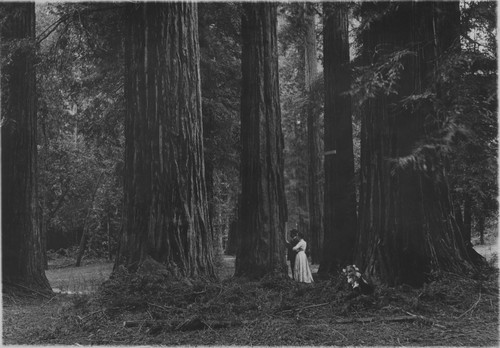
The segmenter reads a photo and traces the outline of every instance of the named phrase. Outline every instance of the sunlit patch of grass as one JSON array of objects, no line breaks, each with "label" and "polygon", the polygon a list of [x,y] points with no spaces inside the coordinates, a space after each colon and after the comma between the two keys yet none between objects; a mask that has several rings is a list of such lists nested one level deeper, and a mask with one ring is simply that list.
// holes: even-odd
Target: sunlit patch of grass
[{"label": "sunlit patch of grass", "polygon": [[113,265],[112,263],[99,263],[78,267],[70,267],[47,270],[46,275],[52,288],[55,292],[70,293],[88,293],[95,292],[102,283],[110,277]]}]

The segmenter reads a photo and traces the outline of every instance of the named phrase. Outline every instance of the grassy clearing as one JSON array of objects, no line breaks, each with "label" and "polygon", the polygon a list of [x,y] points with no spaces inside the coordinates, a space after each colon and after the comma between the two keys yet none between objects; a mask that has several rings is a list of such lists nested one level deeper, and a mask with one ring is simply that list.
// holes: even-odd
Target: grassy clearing
[{"label": "grassy clearing", "polygon": [[78,267],[73,267],[50,269],[46,271],[46,275],[52,287],[55,292],[72,293],[88,293],[95,292],[103,282],[109,278],[113,267],[113,263],[108,262],[106,263],[99,263]]}]

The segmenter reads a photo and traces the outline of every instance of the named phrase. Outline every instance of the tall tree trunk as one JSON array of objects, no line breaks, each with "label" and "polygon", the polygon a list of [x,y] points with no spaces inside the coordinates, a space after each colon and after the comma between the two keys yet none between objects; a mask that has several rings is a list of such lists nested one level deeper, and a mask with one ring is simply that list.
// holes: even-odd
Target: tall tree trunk
[{"label": "tall tree trunk", "polygon": [[460,231],[463,233],[463,232],[465,228],[464,224],[464,220],[462,211],[462,207],[457,198],[454,199],[452,198],[453,209],[454,213],[455,220]]},{"label": "tall tree trunk", "polygon": [[108,260],[111,261],[112,259],[111,239],[110,218],[109,212],[106,217],[106,222],[107,240],[107,246]]},{"label": "tall tree trunk", "polygon": [[235,220],[230,223],[227,242],[226,246],[225,255],[236,255],[240,244],[241,235],[240,220],[241,208],[240,210],[241,204],[241,194],[239,194],[237,200],[234,218]]},{"label": "tall tree trunk", "polygon": [[229,225],[229,228],[228,235],[224,251],[225,255],[235,255],[237,250],[238,222],[237,220],[233,220]]},{"label": "tall tree trunk", "polygon": [[349,4],[344,3],[324,3],[325,22],[324,27],[324,55],[325,105],[325,132],[324,136],[325,148],[324,152],[325,156],[324,239],[323,255],[320,266],[319,273],[325,274],[337,272],[338,268],[352,262],[356,238],[357,219],[356,210],[356,195],[354,177],[354,162],[352,129],[351,100],[349,96],[345,94],[350,88],[351,78],[349,64],[348,19]]},{"label": "tall tree trunk", "polygon": [[306,109],[307,115],[307,126],[308,134],[307,138],[308,148],[308,198],[309,218],[310,252],[313,263],[318,263],[320,259],[320,252],[322,248],[323,236],[323,215],[320,182],[322,164],[322,160],[320,156],[321,146],[320,125],[319,114],[315,113],[315,109],[312,86],[317,76],[317,52],[315,26],[315,19],[314,4],[310,3],[303,3],[304,8],[303,17],[305,28],[304,39],[305,87],[305,91],[307,95],[308,104]]},{"label": "tall tree trunk", "polygon": [[242,197],[240,209],[240,246],[237,253],[236,266],[236,274],[259,278],[268,273],[275,273],[285,277],[287,273],[285,258],[285,224],[287,212],[284,192],[283,161],[283,149],[284,141],[281,126],[281,117],[279,101],[277,40],[277,5],[272,3],[244,3],[242,19],[242,86],[241,109],[241,138],[242,150],[241,165]]},{"label": "tall tree trunk", "polygon": [[89,222],[91,214],[94,209],[94,205],[95,199],[98,189],[100,185],[100,182],[104,173],[101,173],[95,185],[91,198],[89,207],[85,218],[84,223],[83,229],[76,258],[75,267],[80,267],[82,258],[83,257],[89,235]]},{"label": "tall tree trunk", "polygon": [[[3,46],[0,56],[1,65],[0,69],[1,91],[0,115],[2,120],[1,135],[2,179],[2,273],[4,286],[14,283],[35,288],[44,291],[52,291],[45,275],[37,212],[36,157],[36,99],[34,58],[35,22],[35,3],[0,4],[0,10],[2,21],[0,29],[0,41]],[[6,49],[7,44],[11,49]]]},{"label": "tall tree trunk", "polygon": [[486,214],[482,213],[484,214],[480,214],[477,218],[477,227],[480,238],[480,244],[483,245],[484,245],[484,236],[485,228]]},{"label": "tall tree trunk", "polygon": [[133,271],[145,259],[149,258],[166,265],[175,277],[214,276],[212,235],[208,212],[204,164],[201,104],[197,10],[196,3],[141,3],[128,5],[128,30],[125,49],[125,87],[126,107],[125,128],[124,229],[115,268],[122,263]]},{"label": "tall tree trunk", "polygon": [[[47,244],[47,230],[45,222],[45,209],[46,203],[44,198],[43,201],[38,203],[38,219],[40,238],[40,243],[42,258],[42,262],[44,270],[48,270]],[[40,192],[37,193],[40,195]]]},{"label": "tall tree trunk", "polygon": [[470,195],[466,195],[464,203],[464,224],[463,237],[464,241],[467,245],[471,244],[472,226],[472,199]]},{"label": "tall tree trunk", "polygon": [[[422,162],[434,158],[432,152],[428,158],[425,153],[415,154],[414,150],[431,126],[425,120],[429,110],[398,107],[398,102],[409,95],[422,93],[427,87],[427,78],[432,74],[439,50],[446,51],[446,47],[438,46],[440,35],[433,23],[445,23],[449,12],[436,10],[437,3],[428,2],[424,3],[407,2],[398,4],[384,3],[363,3],[363,7],[371,13],[370,27],[362,35],[366,63],[375,63],[382,58],[379,54],[380,48],[398,50],[410,48],[412,52],[401,59],[405,69],[401,73],[397,97],[380,94],[369,100],[364,117],[362,129],[362,156],[361,160],[362,184],[360,207],[360,229],[357,259],[367,274],[377,277],[382,281],[391,285],[402,283],[418,286],[425,282],[431,271],[440,270],[459,272],[472,265],[471,258],[465,248],[464,242],[453,216],[445,169],[441,162],[424,165]],[[416,164],[412,166],[399,165],[405,161]],[[379,17],[373,17],[373,11],[380,13]]]},{"label": "tall tree trunk", "polygon": [[[206,102],[207,95],[212,96],[214,88],[216,90],[216,83],[214,83],[214,77],[210,72],[203,68],[203,64],[201,64],[201,87],[203,96],[202,101],[203,127],[205,149],[205,174],[207,193],[208,208],[209,220],[211,224],[211,230],[213,233],[213,238],[215,249],[215,255],[222,255],[222,247],[220,242],[221,234],[217,228],[215,223],[216,219],[215,185],[214,181],[215,161],[214,149],[210,142],[214,136],[215,128],[215,116],[213,111],[207,107]],[[199,44],[202,58],[204,52],[209,52],[210,41],[207,34],[209,29],[206,17],[208,13],[200,13],[198,21]],[[215,57],[209,56],[208,59],[214,59]]]}]

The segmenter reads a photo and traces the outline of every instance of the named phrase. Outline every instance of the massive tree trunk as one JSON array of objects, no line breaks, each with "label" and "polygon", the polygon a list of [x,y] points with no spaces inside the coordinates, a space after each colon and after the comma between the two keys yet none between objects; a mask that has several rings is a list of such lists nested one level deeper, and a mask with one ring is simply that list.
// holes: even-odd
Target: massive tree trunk
[{"label": "massive tree trunk", "polygon": [[174,275],[183,277],[213,276],[213,244],[208,213],[205,180],[202,125],[197,16],[196,3],[143,3],[128,5],[128,31],[126,39],[125,78],[126,114],[125,127],[124,228],[120,249],[115,266],[123,264],[133,271],[146,257],[165,264]]},{"label": "massive tree trunk", "polygon": [[308,150],[308,195],[310,248],[309,249],[313,264],[319,262],[323,239],[323,211],[320,182],[321,178],[322,160],[320,156],[321,146],[320,125],[319,114],[315,112],[312,87],[317,75],[317,52],[315,26],[314,4],[310,3],[303,3],[304,9],[303,16],[305,33],[304,31],[304,83],[305,91],[308,95],[307,115],[307,128],[308,134],[307,138]]},{"label": "massive tree trunk", "polygon": [[[371,15],[370,27],[364,31],[362,38],[366,63],[378,63],[385,53],[405,49],[411,50],[401,60],[403,67],[398,86],[398,95],[386,95],[379,93],[367,103],[362,126],[362,153],[361,164],[362,178],[360,200],[360,233],[356,259],[368,275],[377,277],[382,281],[391,285],[402,283],[418,286],[425,282],[432,271],[441,270],[460,272],[472,265],[472,255],[468,253],[459,229],[453,217],[453,210],[450,200],[445,167],[441,161],[438,150],[430,146],[421,146],[427,132],[435,130],[427,117],[432,111],[428,109],[401,107],[401,100],[409,95],[423,93],[429,85],[429,79],[432,75],[438,52],[446,51],[445,43],[456,41],[443,36],[440,28],[450,31],[452,23],[445,23],[450,17],[450,10],[438,3],[423,3],[408,2],[399,4],[381,3],[366,3],[362,5]],[[376,11],[380,16],[372,16]],[[457,3],[450,5],[459,7]]]},{"label": "massive tree trunk", "polygon": [[325,20],[324,29],[324,45],[325,117],[324,152],[325,156],[324,239],[323,255],[320,266],[319,273],[325,274],[337,272],[338,268],[352,262],[356,237],[357,220],[356,209],[356,198],[354,176],[354,161],[352,131],[351,100],[349,96],[345,94],[350,88],[351,79],[349,61],[348,22],[348,4],[340,3],[324,3]]},{"label": "massive tree trunk", "polygon": [[37,211],[36,162],[36,100],[34,58],[35,22],[35,3],[20,3],[18,4],[1,4],[0,10],[2,21],[0,29],[0,40],[2,47],[0,57],[1,64],[0,71],[1,91],[0,114],[2,122],[1,131],[2,181],[2,273],[4,285],[19,284],[45,291],[50,291],[50,286],[45,275]]},{"label": "massive tree trunk", "polygon": [[241,137],[242,151],[241,164],[242,198],[240,208],[240,240],[236,262],[236,275],[243,275],[257,278],[269,273],[286,274],[284,231],[287,211],[284,191],[283,164],[283,139],[279,99],[276,20],[277,12],[275,3],[244,3],[242,19],[242,86],[241,109]]}]

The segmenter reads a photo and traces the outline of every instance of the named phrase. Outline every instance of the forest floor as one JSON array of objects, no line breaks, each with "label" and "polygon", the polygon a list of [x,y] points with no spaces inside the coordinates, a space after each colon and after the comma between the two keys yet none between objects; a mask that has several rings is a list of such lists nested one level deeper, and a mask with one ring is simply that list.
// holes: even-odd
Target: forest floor
[{"label": "forest floor", "polygon": [[78,268],[73,267],[70,259],[63,258],[51,261],[47,276],[55,292],[53,296],[43,296],[33,293],[3,293],[3,344],[28,345],[188,345],[331,346],[499,346],[499,304],[497,254],[498,248],[494,240],[492,246],[478,246],[478,251],[487,257],[490,265],[480,274],[467,278],[454,274],[446,274],[418,290],[404,286],[393,288],[378,286],[373,294],[354,296],[342,277],[319,281],[312,284],[298,284],[290,280],[266,279],[256,282],[231,277],[234,270],[234,257],[224,257],[218,266],[220,282],[161,282],[152,272],[146,285],[144,278],[126,274],[107,281],[113,264],[104,261],[94,262],[88,261]]}]

